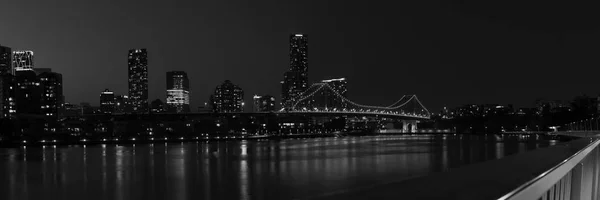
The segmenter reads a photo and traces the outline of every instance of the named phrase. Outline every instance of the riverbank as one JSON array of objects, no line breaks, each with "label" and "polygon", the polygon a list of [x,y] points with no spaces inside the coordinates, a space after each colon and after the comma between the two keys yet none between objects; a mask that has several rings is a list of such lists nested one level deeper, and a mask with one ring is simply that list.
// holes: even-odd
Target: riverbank
[{"label": "riverbank", "polygon": [[[164,143],[199,142],[208,142],[250,140],[271,140],[294,139],[322,138],[333,137],[362,136],[411,135],[413,136],[428,135],[485,135],[497,137],[510,136],[514,136],[517,134],[488,134],[446,133],[427,134],[425,133],[382,133],[360,132],[352,132],[350,133],[337,133],[315,134],[272,135],[231,136],[216,136],[212,137],[208,136],[176,137],[114,137],[94,138],[72,137],[36,139],[24,139],[0,140],[0,148],[12,148],[24,146],[57,146],[80,145],[118,144],[141,144]],[[534,139],[567,141],[573,139],[568,136],[543,134],[533,134],[538,137]],[[530,140],[532,135],[522,135],[522,141]]]}]

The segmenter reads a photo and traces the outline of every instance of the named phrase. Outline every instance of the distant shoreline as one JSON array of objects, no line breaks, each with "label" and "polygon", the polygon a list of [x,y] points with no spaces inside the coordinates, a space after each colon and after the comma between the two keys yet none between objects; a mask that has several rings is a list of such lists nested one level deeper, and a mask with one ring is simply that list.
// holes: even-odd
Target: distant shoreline
[{"label": "distant shoreline", "polygon": [[[133,138],[125,139],[121,138],[99,139],[88,139],[72,138],[65,140],[42,140],[34,141],[20,140],[0,141],[0,148],[13,148],[27,146],[33,147],[50,146],[92,145],[109,144],[142,144],[165,143],[198,142],[238,141],[245,140],[270,140],[293,139],[323,138],[332,137],[361,136],[401,135],[453,135],[457,134],[462,135],[475,135],[468,133],[380,133],[354,132],[356,133],[336,134],[307,134],[285,135],[270,135],[248,136],[236,136],[214,137],[173,137],[167,138],[163,137],[141,138]],[[550,139],[566,139],[566,137],[546,135]],[[499,135],[497,134],[480,134],[483,135]]]}]

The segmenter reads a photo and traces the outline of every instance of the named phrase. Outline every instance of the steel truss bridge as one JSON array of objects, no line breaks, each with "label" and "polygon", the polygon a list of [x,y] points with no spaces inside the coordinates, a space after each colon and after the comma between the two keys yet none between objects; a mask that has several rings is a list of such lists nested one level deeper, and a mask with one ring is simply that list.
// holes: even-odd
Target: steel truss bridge
[{"label": "steel truss bridge", "polygon": [[[429,119],[431,115],[427,109],[420,101],[416,95],[404,95],[399,100],[388,106],[383,107],[379,106],[363,105],[350,100],[340,94],[327,83],[315,83],[308,88],[303,94],[299,96],[291,108],[279,110],[279,112],[291,113],[322,114],[331,114],[372,115],[376,115],[388,117],[419,120],[420,119]],[[326,94],[332,97],[339,105],[327,106],[329,105],[321,105],[315,106],[314,99],[323,94]]]}]

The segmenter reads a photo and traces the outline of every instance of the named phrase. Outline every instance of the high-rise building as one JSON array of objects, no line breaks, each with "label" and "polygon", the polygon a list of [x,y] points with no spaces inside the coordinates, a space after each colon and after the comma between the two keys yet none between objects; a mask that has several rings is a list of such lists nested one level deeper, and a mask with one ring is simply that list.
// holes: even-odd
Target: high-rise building
[{"label": "high-rise building", "polygon": [[40,81],[33,70],[23,70],[21,71],[16,71],[16,88],[15,92],[16,100],[16,114],[41,114],[41,102],[42,93],[40,85]]},{"label": "high-rise building", "polygon": [[347,98],[347,91],[346,87],[347,83],[344,77],[338,79],[322,80],[320,84],[327,84],[328,87],[317,91],[311,92],[307,92],[314,94],[308,98],[304,100],[302,105],[297,105],[304,108],[313,109],[343,109],[348,107],[348,103],[345,99]]},{"label": "high-rise building", "polygon": [[0,76],[10,74],[12,74],[12,52],[11,48],[2,46],[0,44]]},{"label": "high-rise building", "polygon": [[348,97],[347,96],[347,82],[345,78],[338,78],[340,79],[336,79],[322,80],[323,83],[327,83],[335,92],[336,93],[327,94],[328,98],[326,102],[334,108],[342,109],[347,107],[347,102],[343,99]]},{"label": "high-rise building", "polygon": [[253,98],[253,103],[254,109],[253,107],[254,112],[271,112],[275,111],[275,97],[268,95],[263,96],[255,95]]},{"label": "high-rise building", "polygon": [[307,89],[308,83],[308,73],[307,50],[308,46],[307,41],[307,36],[303,34],[292,34],[290,37],[290,48],[289,52],[290,62],[290,66],[289,71],[285,72],[284,76],[284,80],[282,82],[282,95],[281,104],[283,108],[290,108],[296,102],[298,97]]},{"label": "high-rise building", "polygon": [[109,90],[110,89],[106,89],[100,93],[100,109],[101,113],[107,114],[111,114],[115,112],[115,105],[116,105],[114,92]]},{"label": "high-rise building", "polygon": [[341,78],[337,79],[322,80],[321,83],[326,83],[339,94],[344,97],[347,98],[347,82],[345,78]]},{"label": "high-rise building", "polygon": [[16,116],[16,79],[14,75],[9,74],[5,74],[0,76],[0,118],[8,118]]},{"label": "high-rise building", "polygon": [[227,79],[224,83],[216,87],[213,95],[211,95],[210,101],[213,112],[218,112],[222,113],[231,112],[243,112],[244,106],[244,95],[243,91],[239,86],[235,85]]},{"label": "high-rise building", "polygon": [[148,113],[148,70],[147,49],[133,49],[129,50],[128,59],[128,67],[129,99],[131,103],[133,113]]},{"label": "high-rise building", "polygon": [[130,113],[132,109],[131,106],[131,104],[127,95],[118,95],[116,96],[115,97],[115,113],[119,113],[121,114],[126,113]]},{"label": "high-rise building", "polygon": [[56,117],[59,113],[63,106],[64,101],[62,79],[62,75],[58,73],[54,72],[43,72],[38,76],[39,80],[42,94],[41,95],[41,101],[42,113],[43,115]]},{"label": "high-rise building", "polygon": [[13,51],[12,53],[13,55],[12,63],[13,72],[11,73],[15,74],[18,71],[26,71],[33,70],[34,66],[33,59],[34,54],[33,51]]},{"label": "high-rise building", "polygon": [[167,87],[167,98],[166,96],[167,109],[169,112],[184,113],[190,112],[190,108],[189,81],[188,77],[186,73],[182,71],[172,71],[166,73]]}]

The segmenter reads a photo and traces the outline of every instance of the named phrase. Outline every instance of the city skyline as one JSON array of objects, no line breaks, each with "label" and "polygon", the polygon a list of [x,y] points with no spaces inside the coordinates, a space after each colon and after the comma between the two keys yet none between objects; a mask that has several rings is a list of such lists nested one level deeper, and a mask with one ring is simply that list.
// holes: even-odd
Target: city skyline
[{"label": "city skyline", "polygon": [[[593,75],[598,62],[593,59],[600,41],[594,37],[598,29],[588,25],[594,17],[570,23],[584,12],[543,19],[535,18],[533,14],[490,15],[476,10],[494,10],[487,5],[468,2],[464,5],[440,6],[430,10],[431,6],[420,3],[405,3],[402,12],[386,12],[399,6],[350,3],[338,8],[331,7],[335,2],[299,4],[284,1],[242,6],[223,2],[210,3],[202,6],[192,0],[175,3],[152,1],[144,1],[145,7],[137,9],[135,2],[116,3],[112,2],[72,3],[61,1],[54,5],[41,1],[32,7],[23,2],[10,2],[5,5],[8,12],[0,14],[2,22],[11,31],[0,33],[0,45],[17,50],[27,49],[35,52],[35,67],[50,68],[63,74],[65,99],[70,103],[90,102],[97,106],[97,92],[109,87],[119,94],[127,94],[126,69],[122,52],[135,47],[147,47],[151,52],[149,66],[149,99],[165,99],[163,73],[174,70],[187,71],[194,94],[191,104],[192,109],[206,102],[215,84],[227,79],[234,81],[246,90],[248,94],[269,94],[279,97],[281,76],[288,68],[288,34],[300,32],[311,36],[311,66],[309,82],[338,77],[348,77],[349,98],[368,105],[386,105],[405,94],[418,94],[433,111],[446,107],[455,107],[463,104],[512,103],[517,107],[530,107],[537,97],[552,99],[566,99],[582,93],[597,94]],[[33,15],[17,20],[8,20],[25,9]],[[232,7],[237,11],[232,15],[212,11]],[[193,64],[182,61],[181,57],[198,58]],[[561,82],[547,81],[549,77],[566,78]],[[252,15],[254,8],[263,11],[264,16]],[[499,6],[511,10],[509,2]],[[162,8],[167,8],[159,15],[154,14]],[[363,10],[366,15],[352,14]],[[433,5],[447,5],[444,1]],[[566,31],[555,31],[557,26]],[[530,23],[537,19],[543,23]],[[247,25],[245,18],[253,22]],[[34,19],[40,23],[28,23]],[[546,11],[535,11],[545,15]]]}]

